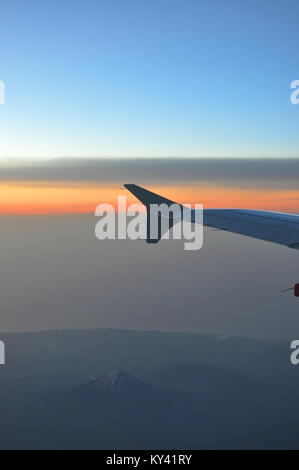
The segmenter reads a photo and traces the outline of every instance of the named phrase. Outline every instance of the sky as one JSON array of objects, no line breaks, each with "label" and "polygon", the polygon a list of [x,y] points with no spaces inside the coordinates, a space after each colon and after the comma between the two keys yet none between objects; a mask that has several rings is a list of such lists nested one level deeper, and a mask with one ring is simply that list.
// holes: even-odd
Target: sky
[{"label": "sky", "polygon": [[246,3],[238,0],[152,0],[54,0],[50,2],[12,0],[1,5],[0,57],[0,78],[6,86],[6,104],[0,106],[0,160],[39,159],[70,157],[298,157],[299,139],[299,107],[290,103],[290,83],[299,78],[299,62],[297,50],[299,35],[298,21],[299,5],[297,0],[252,0]]}]

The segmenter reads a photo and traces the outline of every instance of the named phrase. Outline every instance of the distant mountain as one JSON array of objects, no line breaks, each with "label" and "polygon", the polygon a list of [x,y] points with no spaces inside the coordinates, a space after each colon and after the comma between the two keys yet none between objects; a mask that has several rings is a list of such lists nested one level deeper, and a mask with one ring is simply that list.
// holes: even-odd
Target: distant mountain
[{"label": "distant mountain", "polygon": [[[170,449],[172,442],[171,436],[184,434],[181,428],[193,418],[195,407],[191,403],[188,395],[181,391],[168,389],[162,386],[154,385],[136,378],[123,369],[114,369],[105,375],[91,380],[84,384],[59,397],[56,402],[56,415],[65,417],[58,426],[63,439],[68,439],[68,446],[75,447],[77,437],[80,446],[86,448],[144,448],[151,447],[156,448],[160,446]],[[69,429],[72,429],[72,434],[68,438]],[[55,403],[53,402],[53,414],[54,416]]]},{"label": "distant mountain", "polygon": [[94,378],[76,390],[82,393],[99,393],[103,392],[108,393],[118,394],[142,392],[155,388],[155,387],[136,378],[128,374],[125,370],[121,369],[115,369],[108,373],[104,376],[99,378]]},{"label": "distant mountain", "polygon": [[19,334],[11,333],[1,335],[11,359],[1,368],[0,405],[0,449],[70,448],[75,449],[186,449],[251,448],[298,448],[299,437],[298,420],[299,407],[294,397],[299,385],[298,369],[289,363],[289,343],[197,334],[103,330],[70,330]]}]

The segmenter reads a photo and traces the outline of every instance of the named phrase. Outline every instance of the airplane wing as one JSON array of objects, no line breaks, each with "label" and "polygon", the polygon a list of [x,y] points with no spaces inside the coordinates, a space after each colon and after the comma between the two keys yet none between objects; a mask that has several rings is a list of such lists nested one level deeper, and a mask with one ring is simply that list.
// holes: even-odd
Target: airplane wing
[{"label": "airplane wing", "polygon": [[[299,215],[265,211],[255,210],[233,209],[204,209],[203,214],[203,225],[230,232],[262,240],[282,245],[299,250]],[[152,204],[164,204],[171,205],[176,203],[134,184],[125,184],[124,186],[139,200],[148,208]]]}]

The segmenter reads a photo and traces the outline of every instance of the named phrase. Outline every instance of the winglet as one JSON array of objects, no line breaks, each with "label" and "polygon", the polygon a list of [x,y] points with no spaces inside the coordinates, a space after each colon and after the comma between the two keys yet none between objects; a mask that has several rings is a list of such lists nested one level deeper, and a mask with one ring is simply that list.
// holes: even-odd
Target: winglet
[{"label": "winglet", "polygon": [[129,191],[140,201],[147,207],[151,204],[164,204],[171,205],[176,203],[172,201],[156,194],[139,186],[135,184],[124,184],[124,187]]},{"label": "winglet", "polygon": [[[161,214],[158,215],[158,234],[157,238],[152,238],[150,229],[151,219],[150,205],[153,204],[159,205],[164,204],[170,206],[177,203],[158,195],[139,186],[134,184],[124,184],[124,187],[129,191],[140,201],[146,206],[147,212],[147,243],[156,243],[160,240],[163,235],[162,231]],[[172,228],[175,222],[172,215],[169,218],[169,222],[167,231]]]}]

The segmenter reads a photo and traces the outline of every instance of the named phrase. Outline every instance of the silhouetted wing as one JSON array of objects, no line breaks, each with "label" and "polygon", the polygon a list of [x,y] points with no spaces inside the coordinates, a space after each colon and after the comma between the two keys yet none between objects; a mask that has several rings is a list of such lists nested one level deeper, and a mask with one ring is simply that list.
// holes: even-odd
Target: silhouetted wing
[{"label": "silhouetted wing", "polygon": [[[254,238],[287,246],[295,249],[299,249],[299,215],[255,210],[231,209],[204,209],[203,214],[203,225]],[[176,203],[134,184],[125,184],[124,186],[138,199],[147,207],[151,204],[165,204],[170,205]]]},{"label": "silhouetted wing", "polygon": [[[158,243],[161,238],[165,232],[172,228],[175,223],[181,220],[181,215],[179,218],[175,219],[171,214],[167,217],[168,221],[167,226],[162,227],[161,220],[162,214],[158,215],[158,231],[155,237],[151,236],[151,228],[150,206],[153,205],[157,205],[159,206],[163,204],[167,205],[169,207],[177,203],[170,200],[160,196],[152,192],[142,188],[134,184],[124,184],[124,187],[130,191],[134,196],[144,204],[147,210],[147,237],[146,239],[147,243]],[[180,208],[183,207],[179,204]],[[180,213],[182,212],[180,209]]]}]

